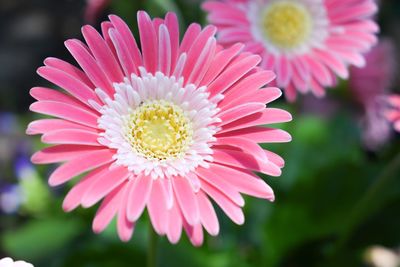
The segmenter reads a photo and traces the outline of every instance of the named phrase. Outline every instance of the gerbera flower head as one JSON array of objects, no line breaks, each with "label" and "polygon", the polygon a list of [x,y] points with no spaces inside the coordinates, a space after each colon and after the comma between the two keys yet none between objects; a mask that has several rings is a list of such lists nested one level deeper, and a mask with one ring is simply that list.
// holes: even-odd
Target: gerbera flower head
[{"label": "gerbera flower head", "polygon": [[281,130],[259,125],[290,121],[292,115],[280,109],[266,108],[265,104],[279,97],[281,93],[279,89],[265,86],[275,78],[274,73],[257,68],[261,57],[247,53],[241,53],[242,44],[225,49],[217,44],[215,37],[216,27],[208,26],[203,29],[197,24],[191,24],[180,42],[178,20],[172,12],[164,18],[151,19],[145,12],[138,12],[141,51],[127,25],[117,16],[110,16],[110,21],[102,23],[102,36],[90,26],[83,27],[82,32],[87,44],[69,39],[65,44],[78,63],[80,69],[60,59],[48,58],[38,72],[41,76],[62,88],[66,92],[40,87],[31,89],[31,95],[38,100],[31,107],[32,111],[58,117],[34,121],[28,127],[28,134],[42,134],[42,142],[54,145],[34,154],[31,161],[39,164],[65,162],[50,175],[49,182],[53,187],[62,184],[81,174],[87,173],[69,192],[63,203],[64,210],[71,211],[80,205],[89,207],[102,200],[100,207],[94,219],[93,228],[96,233],[104,230],[113,217],[117,216],[117,227],[120,238],[125,241],[130,239],[136,222],[147,207],[152,225],[158,234],[167,236],[172,243],[177,243],[184,228],[194,245],[200,245],[203,240],[203,226],[212,236],[219,232],[218,220],[210,199],[214,200],[233,221],[239,224],[244,222],[242,193],[270,200],[274,199],[273,190],[252,171],[279,176],[284,163],[283,159],[274,153],[261,149],[257,143],[290,142],[290,135]]},{"label": "gerbera flower head", "polygon": [[24,261],[13,261],[11,258],[7,257],[6,258],[0,259],[0,267],[33,267],[33,265]]},{"label": "gerbera flower head", "polygon": [[207,2],[202,6],[208,12],[208,20],[219,28],[219,42],[224,45],[230,45],[236,42],[246,43],[246,50],[262,55],[263,60],[261,66],[265,69],[275,70],[277,77],[277,85],[285,89],[285,93],[288,100],[292,101],[296,99],[297,91],[304,93],[310,91],[321,98],[325,93],[325,87],[335,86],[337,80],[336,75],[344,79],[348,78],[348,65],[362,66],[366,63],[361,53],[368,51],[377,40],[375,34],[378,30],[378,26],[372,20],[372,16],[376,13],[377,7],[373,0],[351,0],[347,1],[337,0],[224,0],[218,1],[212,0]]},{"label": "gerbera flower head", "polygon": [[399,132],[400,132],[400,95],[392,95],[385,97],[386,101],[387,102],[389,106],[385,112],[385,116],[388,120],[389,122],[393,123],[394,129]]},{"label": "gerbera flower head", "polygon": [[390,136],[390,125],[382,113],[384,106],[381,100],[385,93],[390,87],[394,79],[396,66],[394,59],[394,47],[392,43],[389,39],[383,39],[365,55],[366,63],[364,67],[360,68],[354,66],[350,68],[350,76],[349,85],[352,93],[356,101],[361,105],[364,110],[364,117],[362,121],[362,131],[363,141],[366,147],[371,150],[376,150],[388,140]]}]

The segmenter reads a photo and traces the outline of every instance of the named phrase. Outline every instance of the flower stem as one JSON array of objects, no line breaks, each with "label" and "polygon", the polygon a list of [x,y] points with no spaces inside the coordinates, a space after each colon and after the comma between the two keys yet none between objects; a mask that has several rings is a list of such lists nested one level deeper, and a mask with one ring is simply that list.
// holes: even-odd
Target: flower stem
[{"label": "flower stem", "polygon": [[147,261],[147,267],[156,267],[157,265],[157,245],[158,237],[157,235],[152,228],[152,226],[150,222],[149,225],[149,231],[148,242]]},{"label": "flower stem", "polygon": [[334,254],[338,253],[343,246],[344,246],[351,236],[351,235],[354,230],[367,215],[372,213],[376,211],[383,203],[379,201],[380,195],[384,194],[385,190],[389,186],[392,179],[396,178],[400,167],[400,152],[383,170],[375,181],[370,187],[364,195],[358,202],[354,207],[353,211],[350,216],[351,216],[349,222],[343,231],[341,235],[337,241],[333,252]]}]

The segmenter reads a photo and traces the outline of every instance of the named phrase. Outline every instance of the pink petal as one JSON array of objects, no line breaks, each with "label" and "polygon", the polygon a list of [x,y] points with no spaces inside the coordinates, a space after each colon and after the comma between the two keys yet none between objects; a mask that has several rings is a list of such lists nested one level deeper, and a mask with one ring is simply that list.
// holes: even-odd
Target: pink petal
[{"label": "pink petal", "polygon": [[85,84],[90,88],[94,88],[94,85],[83,71],[77,68],[71,64],[67,62],[60,59],[56,58],[49,57],[44,60],[44,64],[47,66],[54,68],[66,73],[76,79],[84,83]]},{"label": "pink petal", "polygon": [[172,207],[168,212],[168,222],[167,235],[168,239],[171,243],[176,244],[179,240],[181,236],[182,230],[183,221],[182,220],[182,215],[177,201],[176,198]]},{"label": "pink petal", "polygon": [[185,218],[190,225],[193,225],[199,222],[199,213],[198,206],[195,195],[191,187],[191,186],[186,178],[177,176],[177,177],[172,178],[173,186],[176,196],[178,202],[181,210]]},{"label": "pink petal", "polygon": [[237,205],[242,207],[245,203],[245,201],[236,188],[232,187],[229,183],[227,183],[216,174],[205,168],[196,168],[196,173],[202,181],[206,181],[209,185],[214,187],[220,191],[225,195],[233,202]]},{"label": "pink petal", "polygon": [[108,45],[100,35],[92,26],[87,25],[82,28],[82,32],[88,46],[100,67],[106,74],[110,81],[115,82],[122,82],[124,77],[121,70],[119,65],[114,56]]},{"label": "pink petal", "polygon": [[123,183],[115,189],[109,194],[105,197],[96,213],[92,224],[92,228],[95,233],[99,233],[103,231],[110,223],[116,214],[119,208],[122,204],[124,190],[126,190],[127,184]]},{"label": "pink petal", "polygon": [[121,192],[122,198],[121,204],[120,204],[118,212],[117,221],[117,231],[120,238],[122,242],[127,242],[131,239],[134,229],[135,224],[132,222],[128,221],[126,214],[128,198],[128,193],[127,186],[125,186],[123,190],[123,192]]},{"label": "pink petal", "polygon": [[27,128],[26,132],[28,135],[43,134],[47,132],[61,130],[73,129],[77,129],[89,131],[93,131],[93,129],[85,126],[68,121],[60,119],[40,119],[42,120],[37,120],[30,123]]},{"label": "pink petal", "polygon": [[264,111],[256,113],[240,119],[228,124],[223,126],[221,131],[218,133],[223,133],[236,130],[254,126],[266,124],[271,124],[276,123],[287,122],[292,120],[291,114],[286,111],[280,109],[272,108],[265,108]]},{"label": "pink petal", "polygon": [[217,164],[211,164],[210,171],[211,171],[218,175],[228,183],[229,183],[242,193],[256,197],[267,199],[273,202],[274,198],[274,194],[272,188],[269,186],[261,179],[250,171],[233,168]]},{"label": "pink petal", "polygon": [[139,176],[132,179],[134,181],[130,187],[129,192],[127,208],[127,216],[128,220],[133,221],[137,221],[141,215],[147,203],[151,193],[152,189],[153,180],[149,177],[143,176]]},{"label": "pink petal", "polygon": [[251,140],[257,143],[274,143],[289,142],[292,140],[291,135],[281,129],[277,129],[257,126],[252,126],[254,127],[250,127],[233,131],[226,132],[221,134],[216,134],[216,138],[223,137],[237,137],[235,136],[246,138]]},{"label": "pink petal", "polygon": [[96,132],[77,129],[66,129],[62,130],[59,130],[48,132],[42,135],[41,142],[49,144],[65,144],[78,145],[99,146],[103,146],[97,141],[99,136]]},{"label": "pink petal", "polygon": [[198,191],[200,192],[196,195],[197,197],[197,201],[199,206],[200,220],[202,224],[207,231],[211,235],[215,236],[218,235],[219,231],[219,224],[217,216],[215,211],[210,201],[207,196],[202,192],[204,191]]},{"label": "pink petal", "polygon": [[131,174],[124,165],[120,167],[112,168],[107,173],[102,176],[93,184],[90,187],[85,193],[82,198],[82,206],[86,208],[90,207],[95,204],[103,198],[118,186],[128,179],[131,175]]},{"label": "pink petal", "polygon": [[244,223],[244,215],[241,208],[235,204],[228,198],[218,190],[204,182],[202,185],[202,189],[216,202],[230,219],[235,223],[240,225]]},{"label": "pink petal", "polygon": [[81,81],[66,73],[57,69],[45,66],[46,67],[40,67],[37,71],[38,74],[44,78],[66,90],[69,93],[78,99],[86,105],[89,105],[87,100],[92,100],[96,101],[98,99],[94,91]]},{"label": "pink petal", "polygon": [[52,186],[56,186],[64,183],[68,181],[74,177],[79,175],[87,171],[95,169],[113,161],[112,156],[115,154],[108,149],[103,149],[92,153],[92,155],[86,155],[83,157],[78,157],[64,164],[59,167],[53,172],[49,178],[49,184]]},{"label": "pink petal", "polygon": [[213,156],[215,162],[216,162],[243,169],[249,169],[255,171],[261,172],[276,177],[281,175],[281,169],[271,162],[269,161],[263,161],[257,158],[252,155],[237,151],[225,149],[224,150],[220,149],[215,149]]},{"label": "pink petal", "polygon": [[112,96],[114,92],[114,89],[110,80],[104,72],[90,53],[87,48],[83,43],[78,40],[70,39],[65,42],[65,45],[71,54],[79,64],[85,72],[96,87],[104,90],[109,93],[110,96]]},{"label": "pink petal", "polygon": [[[168,212],[166,204],[166,197],[162,188],[162,184],[158,179],[153,181],[153,184],[149,199],[147,203],[148,211],[150,219],[155,231],[160,235],[164,235],[167,231],[168,226],[166,223],[168,220]],[[150,176],[146,179],[152,179]]]},{"label": "pink petal", "polygon": [[83,156],[89,152],[97,151],[98,149],[97,147],[77,145],[58,145],[49,147],[35,153],[31,158],[32,163],[37,164],[45,164],[61,162],[72,160],[74,158]]},{"label": "pink petal", "polygon": [[81,203],[82,198],[86,190],[103,175],[108,172],[110,165],[111,164],[107,164],[94,170],[90,172],[84,177],[75,185],[72,188],[68,193],[65,198],[63,202],[63,207],[64,211],[69,212],[78,207]]},{"label": "pink petal", "polygon": [[143,11],[139,11],[137,17],[140,36],[141,46],[142,50],[144,67],[145,67],[147,71],[154,74],[157,70],[158,48],[158,38],[149,15]]},{"label": "pink petal", "polygon": [[97,128],[97,122],[98,116],[94,114],[75,106],[68,104],[58,102],[50,101],[41,101],[33,103],[30,107],[30,110],[35,112],[53,116],[57,117],[74,122],[93,128]]}]

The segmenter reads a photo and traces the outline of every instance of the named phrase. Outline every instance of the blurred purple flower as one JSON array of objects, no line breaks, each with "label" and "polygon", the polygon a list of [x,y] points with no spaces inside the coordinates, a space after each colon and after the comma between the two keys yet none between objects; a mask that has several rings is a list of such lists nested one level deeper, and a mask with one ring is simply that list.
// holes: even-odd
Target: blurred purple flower
[{"label": "blurred purple flower", "polygon": [[392,84],[395,73],[394,46],[389,39],[384,39],[365,56],[366,64],[363,68],[352,67],[350,70],[350,86],[353,94],[356,101],[361,104],[364,110],[364,117],[362,120],[362,136],[364,144],[368,150],[376,150],[387,141],[390,136],[390,128],[389,124],[383,115],[382,109],[383,107],[381,98]]},{"label": "blurred purple flower", "polygon": [[17,212],[20,206],[23,201],[23,198],[21,190],[19,186],[17,185],[5,185],[0,188],[0,211],[7,214],[12,214]]}]

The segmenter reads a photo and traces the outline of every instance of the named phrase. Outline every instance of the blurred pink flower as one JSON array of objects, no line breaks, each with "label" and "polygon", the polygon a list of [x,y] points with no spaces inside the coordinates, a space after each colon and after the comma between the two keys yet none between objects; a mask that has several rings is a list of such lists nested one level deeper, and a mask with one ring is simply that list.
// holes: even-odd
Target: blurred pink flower
[{"label": "blurred pink flower", "polygon": [[356,100],[361,104],[366,107],[376,104],[377,98],[385,93],[387,89],[389,89],[394,79],[395,71],[395,51],[393,43],[387,39],[382,39],[371,51],[365,55],[366,63],[363,68],[353,67],[350,70],[350,80],[349,82],[351,90]]},{"label": "blurred pink flower", "polygon": [[15,262],[10,258],[7,257],[7,258],[0,259],[0,267],[33,267],[33,265],[24,261],[15,261]]},{"label": "blurred pink flower", "polygon": [[370,49],[377,40],[375,34],[378,30],[378,26],[372,19],[378,8],[373,0],[284,0],[223,0],[219,1],[211,0],[204,3],[203,8],[209,12],[208,20],[219,28],[219,41],[226,46],[238,42],[245,43],[248,51],[259,54],[263,57],[262,67],[277,72],[277,86],[284,88],[287,99],[294,102],[298,91],[304,93],[311,91],[317,96],[321,97],[325,95],[325,88],[336,85],[336,75],[344,79],[348,78],[348,65],[364,66],[365,61],[362,54]]},{"label": "blurred pink flower", "polygon": [[390,136],[390,126],[388,122],[384,117],[382,111],[383,106],[381,98],[390,87],[394,78],[395,71],[394,52],[394,45],[388,40],[384,39],[368,53],[365,55],[366,61],[366,65],[362,68],[352,67],[350,70],[350,79],[349,83],[351,91],[354,96],[355,100],[361,104],[364,110],[364,117],[362,121],[362,134],[364,143],[367,148],[371,150],[376,150],[387,141]]},{"label": "blurred pink flower", "polygon": [[266,108],[265,104],[280,97],[281,92],[278,88],[264,87],[275,78],[274,73],[256,68],[261,59],[259,56],[241,52],[243,46],[238,44],[226,49],[220,48],[215,39],[216,27],[208,26],[203,29],[197,24],[190,25],[180,43],[179,38],[179,25],[175,14],[169,12],[164,19],[158,18],[152,20],[145,12],[138,12],[138,21],[141,52],[127,25],[117,16],[110,16],[110,22],[102,23],[103,37],[91,26],[84,26],[82,30],[87,45],[78,40],[68,40],[65,44],[82,69],[56,58],[45,59],[45,66],[38,69],[38,74],[64,89],[67,93],[40,87],[33,88],[30,93],[37,101],[30,107],[32,111],[58,117],[57,119],[43,119],[32,122],[27,129],[27,134],[42,134],[42,142],[55,145],[33,154],[32,161],[38,164],[65,162],[50,175],[49,182],[52,186],[60,185],[85,172],[90,172],[76,184],[65,198],[63,205],[64,211],[70,211],[81,205],[88,208],[103,199],[93,223],[94,232],[102,232],[116,215],[119,237],[124,241],[130,240],[136,222],[146,207],[153,227],[158,234],[167,236],[171,243],[179,242],[183,226],[194,245],[203,243],[203,227],[212,235],[218,235],[219,225],[210,197],[237,224],[245,223],[242,208],[244,201],[241,193],[274,201],[273,190],[252,171],[279,177],[284,161],[281,157],[260,147],[257,143],[289,142],[292,138],[283,130],[258,126],[289,121],[292,115],[280,109]]},{"label": "blurred pink flower", "polygon": [[111,0],[87,0],[86,7],[84,13],[84,19],[89,23],[94,24],[102,13],[108,6],[110,4]]},{"label": "blurred pink flower", "polygon": [[391,122],[392,122],[396,131],[400,132],[400,95],[391,95],[385,98],[390,106],[390,107],[385,113],[385,117]]}]

